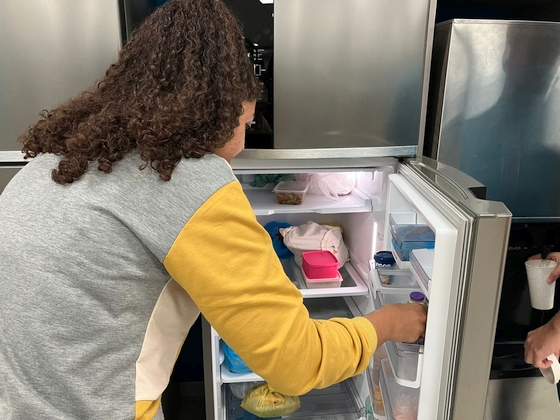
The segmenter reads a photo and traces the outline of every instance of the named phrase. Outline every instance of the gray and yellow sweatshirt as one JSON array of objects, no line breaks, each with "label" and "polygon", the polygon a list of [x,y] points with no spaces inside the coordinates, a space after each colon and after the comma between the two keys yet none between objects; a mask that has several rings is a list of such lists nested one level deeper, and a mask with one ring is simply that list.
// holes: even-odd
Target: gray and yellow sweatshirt
[{"label": "gray and yellow sweatshirt", "polygon": [[364,371],[376,347],[376,332],[366,318],[321,320],[311,320],[299,292],[287,278],[274,251],[269,236],[256,219],[248,201],[227,162],[215,155],[181,161],[169,182],[160,181],[155,171],[138,169],[143,163],[134,152],[115,165],[112,174],[101,173],[93,163],[81,179],[65,186],[54,183],[49,175],[60,159],[52,155],[42,155],[34,159],[18,173],[0,197],[0,411],[2,419],[160,419],[160,401],[184,339],[200,311],[222,337],[254,371],[263,377],[274,389],[291,396],[331,385]]}]

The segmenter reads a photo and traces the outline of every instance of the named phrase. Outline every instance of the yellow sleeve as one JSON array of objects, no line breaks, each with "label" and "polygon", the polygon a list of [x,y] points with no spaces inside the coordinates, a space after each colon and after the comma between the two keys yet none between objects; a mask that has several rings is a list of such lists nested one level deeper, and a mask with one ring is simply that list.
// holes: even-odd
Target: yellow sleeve
[{"label": "yellow sleeve", "polygon": [[310,319],[300,292],[288,279],[274,250],[269,235],[257,221],[239,182],[233,182],[221,188],[200,207],[179,234],[164,261],[164,265],[173,278],[188,292],[203,314],[224,340],[247,364],[256,373],[262,377],[276,390],[287,395],[301,395],[315,388],[324,388],[364,371],[377,345],[377,337],[373,325],[363,317],[352,319],[337,318],[327,321]]}]

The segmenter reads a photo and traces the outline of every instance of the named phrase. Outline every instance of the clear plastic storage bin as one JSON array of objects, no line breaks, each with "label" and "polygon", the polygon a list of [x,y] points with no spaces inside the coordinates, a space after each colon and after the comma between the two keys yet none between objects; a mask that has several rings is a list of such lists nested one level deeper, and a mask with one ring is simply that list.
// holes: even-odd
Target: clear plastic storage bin
[{"label": "clear plastic storage bin", "polygon": [[416,420],[418,416],[419,389],[408,388],[401,386],[396,382],[395,377],[388,359],[383,359],[381,362],[382,371],[380,379],[380,382],[386,415],[388,419],[401,420]]}]

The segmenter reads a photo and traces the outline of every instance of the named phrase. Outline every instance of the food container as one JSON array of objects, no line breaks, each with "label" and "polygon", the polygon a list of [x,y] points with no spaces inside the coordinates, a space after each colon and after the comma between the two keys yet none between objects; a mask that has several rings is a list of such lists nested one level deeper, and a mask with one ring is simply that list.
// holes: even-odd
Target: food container
[{"label": "food container", "polygon": [[311,278],[307,277],[305,271],[303,272],[305,281],[308,289],[329,288],[336,288],[341,286],[343,279],[339,271],[336,270],[337,275],[333,278]]},{"label": "food container", "polygon": [[301,205],[307,192],[309,188],[309,183],[306,181],[283,181],[278,183],[272,191],[276,194],[277,201],[279,204],[294,205]]},{"label": "food container", "polygon": [[435,235],[428,225],[418,225],[412,224],[410,225],[397,225],[391,226],[392,244],[394,249],[401,261],[409,261],[410,255],[410,251],[414,249],[433,249],[435,244]]},{"label": "food container", "polygon": [[[377,270],[384,269],[390,269],[395,267],[396,262],[393,255],[391,251],[380,251],[374,254],[375,267]],[[383,284],[390,284],[392,280],[392,276],[387,274],[382,274],[380,271],[379,278]]]},{"label": "food container", "polygon": [[331,279],[336,278],[340,275],[338,271],[339,263],[338,259],[329,251],[318,250],[320,251],[307,251],[302,253],[302,266],[305,276],[310,279]]}]

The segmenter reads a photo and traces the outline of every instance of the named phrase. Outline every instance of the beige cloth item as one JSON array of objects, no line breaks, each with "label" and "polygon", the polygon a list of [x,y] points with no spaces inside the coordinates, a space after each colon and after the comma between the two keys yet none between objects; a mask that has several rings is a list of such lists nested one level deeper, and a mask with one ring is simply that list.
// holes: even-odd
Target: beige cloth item
[{"label": "beige cloth item", "polygon": [[291,226],[287,228],[280,228],[278,232],[283,236],[285,245],[294,255],[296,263],[300,266],[302,265],[302,252],[320,250],[327,250],[333,253],[339,262],[339,268],[342,267],[349,258],[348,249],[344,243],[340,227],[327,225],[322,225],[311,221],[306,224],[298,226]]}]

